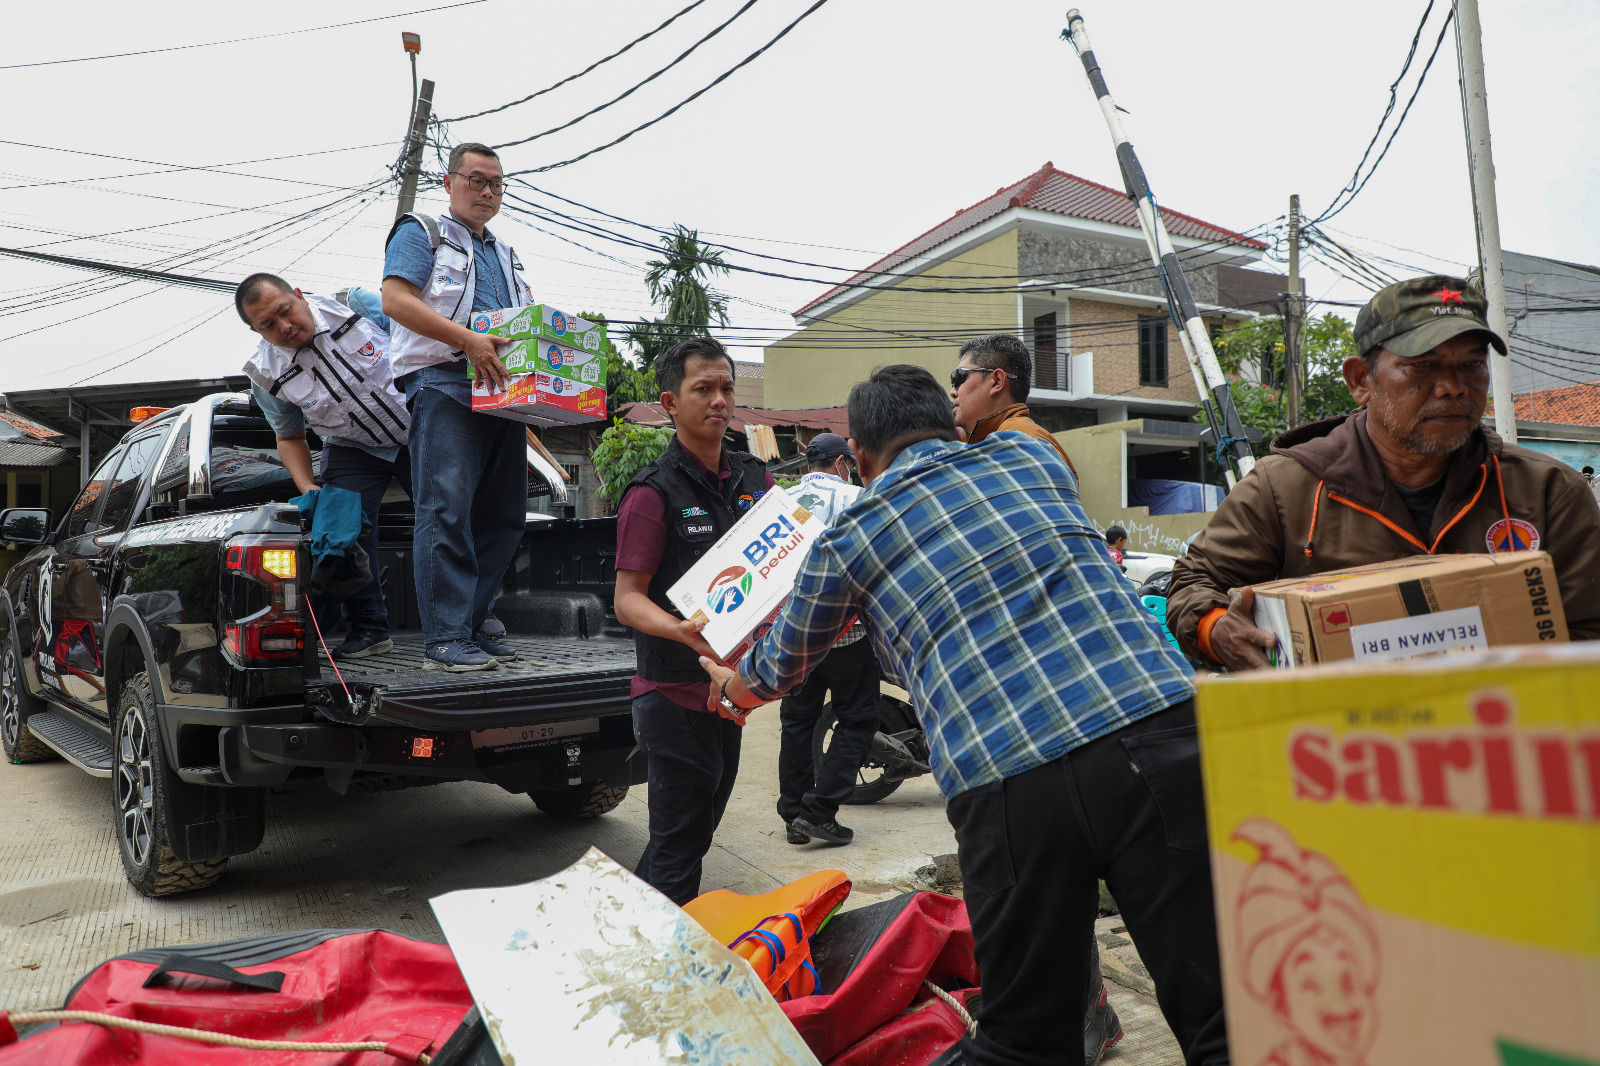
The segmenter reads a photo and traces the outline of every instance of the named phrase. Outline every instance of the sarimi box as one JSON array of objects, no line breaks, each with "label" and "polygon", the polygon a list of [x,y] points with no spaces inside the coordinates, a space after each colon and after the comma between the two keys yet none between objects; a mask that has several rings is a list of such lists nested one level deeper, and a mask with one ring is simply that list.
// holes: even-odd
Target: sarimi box
[{"label": "sarimi box", "polygon": [[1569,635],[1551,556],[1541,550],[1478,555],[1421,556],[1255,585],[1255,623],[1278,636],[1277,666],[1288,667],[1341,660],[1390,661],[1505,645],[1565,642]]},{"label": "sarimi box", "polygon": [[586,386],[542,372],[513,375],[509,388],[493,393],[486,383],[474,380],[471,393],[473,411],[540,426],[582,423],[606,418],[607,394],[604,388]]},{"label": "sarimi box", "polygon": [[800,565],[815,539],[826,529],[821,520],[776,486],[757,501],[667,592],[668,598],[686,620],[706,620],[702,635],[724,661],[734,662],[765,633],[794,584]]},{"label": "sarimi box", "polygon": [[473,312],[469,319],[470,328],[475,332],[519,340],[542,339],[554,342],[564,347],[598,354],[603,351],[606,332],[604,323],[594,323],[544,305],[533,304],[522,307]]},{"label": "sarimi box", "polygon": [[1331,665],[1202,680],[1196,697],[1231,1060],[1245,1066],[1304,1063],[1331,1066],[1578,1066],[1600,1062],[1600,715],[1600,645],[1578,643],[1509,648],[1416,662]]}]

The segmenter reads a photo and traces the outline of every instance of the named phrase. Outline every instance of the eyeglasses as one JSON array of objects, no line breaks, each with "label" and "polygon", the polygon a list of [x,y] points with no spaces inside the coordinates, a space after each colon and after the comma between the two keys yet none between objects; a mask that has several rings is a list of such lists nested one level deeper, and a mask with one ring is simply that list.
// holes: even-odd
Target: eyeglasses
[{"label": "eyeglasses", "polygon": [[987,373],[999,368],[973,367],[956,367],[950,374],[951,387],[960,388],[970,373]]},{"label": "eyeglasses", "polygon": [[463,177],[473,191],[481,192],[487,188],[497,195],[503,194],[506,182],[502,179],[490,179],[478,174],[466,174],[459,172],[450,172],[455,175]]}]

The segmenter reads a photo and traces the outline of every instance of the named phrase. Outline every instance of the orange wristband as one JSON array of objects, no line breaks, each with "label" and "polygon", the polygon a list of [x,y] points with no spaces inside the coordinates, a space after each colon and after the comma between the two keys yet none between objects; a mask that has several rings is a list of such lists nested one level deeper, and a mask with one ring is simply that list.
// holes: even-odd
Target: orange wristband
[{"label": "orange wristband", "polygon": [[1200,618],[1197,628],[1197,643],[1203,655],[1213,662],[1220,663],[1220,659],[1212,650],[1210,639],[1211,631],[1217,621],[1227,614],[1227,608],[1218,607],[1211,610]]}]

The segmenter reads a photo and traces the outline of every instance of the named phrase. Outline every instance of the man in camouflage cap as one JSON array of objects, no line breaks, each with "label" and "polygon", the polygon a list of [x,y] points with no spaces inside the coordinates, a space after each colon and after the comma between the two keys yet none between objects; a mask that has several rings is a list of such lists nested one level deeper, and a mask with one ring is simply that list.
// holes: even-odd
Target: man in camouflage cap
[{"label": "man in camouflage cap", "polygon": [[1489,348],[1506,353],[1506,341],[1489,328],[1479,279],[1433,275],[1401,281],[1378,292],[1359,313],[1353,334],[1359,355],[1346,360],[1341,370],[1359,410],[1349,415],[1299,427],[1280,435],[1249,476],[1241,480],[1174,568],[1167,624],[1190,657],[1238,670],[1265,665],[1275,638],[1253,621],[1255,584],[1414,555],[1493,552],[1539,548],[1551,553],[1572,639],[1600,639],[1600,510],[1578,471],[1539,453],[1506,443],[1481,424],[1489,386]]}]

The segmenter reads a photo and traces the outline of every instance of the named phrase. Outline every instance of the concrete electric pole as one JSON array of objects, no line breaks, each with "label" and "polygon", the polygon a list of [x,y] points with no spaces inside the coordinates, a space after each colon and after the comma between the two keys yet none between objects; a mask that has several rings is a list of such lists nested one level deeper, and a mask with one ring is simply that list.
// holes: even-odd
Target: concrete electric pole
[{"label": "concrete electric pole", "polygon": [[1286,404],[1286,424],[1289,429],[1301,424],[1302,388],[1300,339],[1304,308],[1303,299],[1303,283],[1299,274],[1300,206],[1298,193],[1290,197],[1289,216],[1289,234],[1288,287],[1284,325]]},{"label": "concrete electric pole", "polygon": [[401,189],[396,214],[397,219],[413,210],[418,179],[420,174],[422,153],[425,144],[427,127],[431,117],[431,100],[435,84],[430,80],[423,80],[419,90],[416,86],[416,58],[421,50],[420,35],[402,32],[404,50],[410,55],[414,86],[414,98],[404,155]]}]

